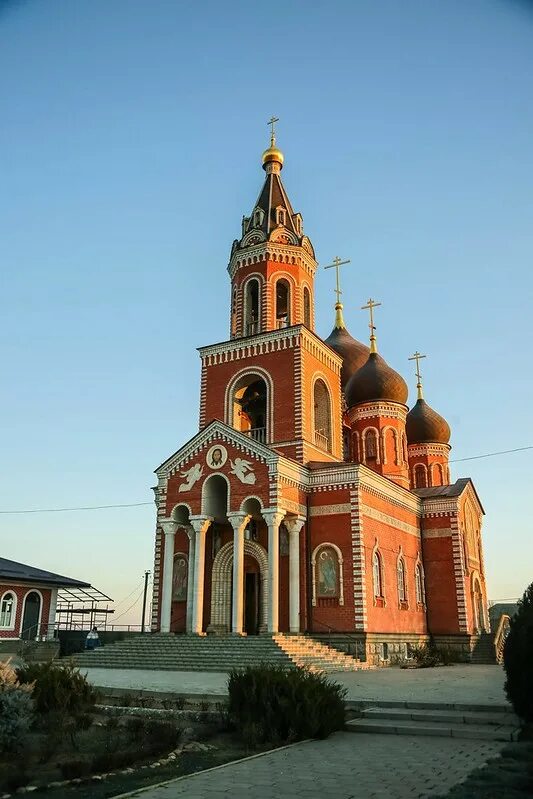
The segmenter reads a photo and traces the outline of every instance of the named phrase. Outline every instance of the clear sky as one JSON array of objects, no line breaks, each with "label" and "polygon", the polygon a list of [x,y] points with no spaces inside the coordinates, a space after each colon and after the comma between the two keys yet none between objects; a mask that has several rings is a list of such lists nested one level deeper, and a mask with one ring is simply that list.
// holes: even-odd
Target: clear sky
[{"label": "clear sky", "polygon": [[[356,0],[184,2],[177,0],[0,0],[0,205],[1,511],[152,501],[153,469],[198,430],[199,358],[194,348],[228,338],[228,256],[243,214],[250,214],[263,177],[259,158],[267,143],[267,120],[273,113],[280,117],[278,143],[285,152],[284,184],[323,265],[338,254],[353,261],[343,274],[346,323],[353,335],[366,338],[366,318],[359,308],[370,295],[384,303],[377,313],[379,351],[415,385],[407,357],[417,348],[429,355],[423,363],[426,398],[452,425],[453,459],[533,444],[530,424],[532,392],[533,142],[533,4],[508,0]],[[88,581],[122,601],[153,565],[154,509],[147,507],[79,512],[0,515],[0,554]],[[531,451],[454,464],[454,477],[472,475],[487,512],[483,536],[490,597],[497,600],[519,595],[533,578],[533,534],[530,510],[533,455]],[[333,273],[317,274],[317,330],[326,337],[333,325]],[[137,621],[139,604],[121,620]]]}]

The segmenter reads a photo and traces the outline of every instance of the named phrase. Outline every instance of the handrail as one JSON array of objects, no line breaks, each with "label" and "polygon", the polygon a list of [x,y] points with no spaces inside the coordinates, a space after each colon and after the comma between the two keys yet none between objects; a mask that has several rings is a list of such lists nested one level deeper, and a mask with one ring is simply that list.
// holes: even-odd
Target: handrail
[{"label": "handrail", "polygon": [[494,641],[495,653],[497,662],[501,664],[503,660],[503,652],[505,643],[510,631],[510,616],[506,614],[501,614],[497,629],[494,636]]},{"label": "handrail", "polygon": [[[331,646],[331,640],[332,634],[341,635],[349,642],[351,642],[354,646],[354,652],[352,653],[348,650],[347,654],[353,654],[358,660],[362,660],[361,653],[361,641],[353,635],[344,631],[338,631],[330,625],[315,619],[313,619],[313,626],[318,625],[324,627],[328,632],[328,645]],[[313,631],[309,631],[308,634],[313,635]],[[363,655],[364,653],[364,646],[363,648]]]}]

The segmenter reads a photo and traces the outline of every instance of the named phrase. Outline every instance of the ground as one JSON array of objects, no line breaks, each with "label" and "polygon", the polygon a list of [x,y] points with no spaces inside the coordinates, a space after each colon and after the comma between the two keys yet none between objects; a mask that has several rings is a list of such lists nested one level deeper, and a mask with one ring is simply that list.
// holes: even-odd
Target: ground
[{"label": "ground", "polygon": [[[395,668],[336,673],[330,676],[346,687],[348,700],[372,700],[438,702],[457,704],[471,704],[499,705],[507,703],[504,691],[504,670],[498,666],[468,665],[411,670]],[[97,686],[207,695],[223,695],[227,693],[227,674],[215,672],[186,672],[98,669],[87,669],[88,680]]]},{"label": "ground", "polygon": [[141,799],[171,799],[182,796],[192,799],[208,799],[216,797],[236,799],[295,799],[315,797],[322,799],[409,799],[439,795],[467,776],[469,772],[499,752],[502,744],[453,739],[337,733],[326,740],[305,742],[167,783],[130,794]]}]

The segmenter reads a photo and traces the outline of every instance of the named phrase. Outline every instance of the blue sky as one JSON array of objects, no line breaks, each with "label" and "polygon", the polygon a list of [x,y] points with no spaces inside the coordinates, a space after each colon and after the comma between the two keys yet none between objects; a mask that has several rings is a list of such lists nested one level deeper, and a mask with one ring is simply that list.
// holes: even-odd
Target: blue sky
[{"label": "blue sky", "polygon": [[[261,183],[260,155],[267,143],[267,118],[280,116],[278,143],[285,152],[284,183],[323,264],[337,254],[353,260],[343,273],[345,317],[352,334],[364,339],[367,320],[359,308],[370,295],[384,303],[377,313],[379,351],[415,385],[407,357],[417,348],[429,355],[423,363],[426,398],[452,425],[453,459],[530,445],[533,230],[533,4],[506,0],[393,0],[195,3],[169,0],[15,0],[0,3],[0,267],[2,470],[0,510],[152,501],[153,469],[197,430],[199,364],[195,347],[227,338],[229,285],[225,265],[243,213],[250,213]],[[152,506],[81,513],[0,515],[1,555],[89,580],[121,601],[152,567],[154,516]],[[533,451],[456,464],[454,476],[472,475],[485,506],[485,558],[491,599],[518,596],[533,577],[532,527],[529,512]],[[316,283],[318,333],[327,336],[333,324],[333,274],[319,272]],[[139,605],[121,620],[136,621]]]}]

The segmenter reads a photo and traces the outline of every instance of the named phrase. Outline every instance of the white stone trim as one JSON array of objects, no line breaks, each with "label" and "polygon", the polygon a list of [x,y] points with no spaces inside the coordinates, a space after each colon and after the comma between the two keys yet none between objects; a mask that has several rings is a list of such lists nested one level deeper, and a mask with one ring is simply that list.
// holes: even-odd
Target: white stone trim
[{"label": "white stone trim", "polygon": [[247,376],[257,376],[264,380],[267,388],[266,407],[266,418],[265,423],[268,442],[275,441],[274,426],[274,381],[270,372],[262,367],[251,365],[238,371],[226,385],[224,404],[225,412],[225,421],[228,426],[234,428],[234,405],[233,397],[236,384],[243,378]]},{"label": "white stone trim", "polygon": [[[210,627],[228,631],[231,629],[231,576],[233,565],[233,540],[221,547],[214,560],[212,568],[211,610]],[[268,559],[266,550],[257,542],[244,539],[244,553],[253,556],[259,564],[261,581],[260,631],[266,630],[267,622],[268,594]]]},{"label": "white stone trim", "polygon": [[366,504],[362,504],[362,513],[367,516],[373,519],[389,526],[400,532],[406,533],[414,536],[419,539],[421,538],[421,531],[417,526],[413,525],[377,510]]},{"label": "white stone trim", "polygon": [[318,506],[313,506],[309,508],[309,514],[311,517],[320,516],[326,516],[344,514],[350,514],[352,509],[351,503],[342,503],[340,504],[334,504]]},{"label": "white stone trim", "polygon": [[4,625],[0,626],[0,631],[14,631],[16,624],[16,618],[18,602],[18,598],[16,592],[12,588],[8,588],[4,592],[0,598],[0,612],[1,610],[1,606],[4,599],[9,593],[13,598],[12,610],[11,617],[11,621],[10,625]]}]

